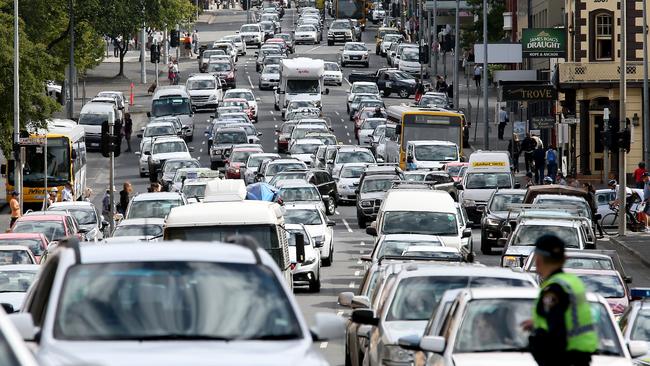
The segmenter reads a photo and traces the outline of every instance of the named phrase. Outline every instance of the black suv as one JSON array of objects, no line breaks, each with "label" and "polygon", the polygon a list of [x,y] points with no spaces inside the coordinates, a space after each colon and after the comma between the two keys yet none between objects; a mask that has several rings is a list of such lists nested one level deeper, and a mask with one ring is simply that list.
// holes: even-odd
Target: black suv
[{"label": "black suv", "polygon": [[[526,193],[526,189],[501,189],[494,192],[483,209],[484,210],[481,222],[481,252],[484,254],[491,254],[493,247],[497,245],[498,241],[502,236],[502,226],[508,217],[510,210],[508,206],[514,204],[521,204]],[[516,209],[512,211],[516,217],[519,214]]]}]

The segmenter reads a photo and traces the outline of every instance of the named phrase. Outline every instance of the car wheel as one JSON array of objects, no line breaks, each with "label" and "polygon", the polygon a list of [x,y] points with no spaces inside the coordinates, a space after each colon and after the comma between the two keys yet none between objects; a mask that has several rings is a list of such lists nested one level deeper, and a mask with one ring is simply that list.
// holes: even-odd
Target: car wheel
[{"label": "car wheel", "polygon": [[367,223],[365,219],[359,215],[357,215],[357,219],[359,228],[364,229],[367,227]]},{"label": "car wheel", "polygon": [[488,235],[484,232],[482,232],[481,235],[481,250],[482,254],[487,255],[491,255],[492,253],[492,248],[485,236]]},{"label": "car wheel", "polygon": [[326,210],[327,215],[333,215],[335,212],[336,206],[334,198],[330,198],[327,203]]},{"label": "car wheel", "polygon": [[346,341],[345,350],[345,366],[352,366],[352,364],[351,360],[348,346]]},{"label": "car wheel", "polygon": [[218,170],[218,166],[217,166],[216,162],[211,162],[210,166],[211,170]]},{"label": "car wheel", "polygon": [[400,89],[398,93],[401,99],[402,98],[408,98],[410,94],[409,93],[406,89]]},{"label": "car wheel", "polygon": [[369,63],[368,61],[365,65],[366,68],[369,68]]},{"label": "car wheel", "polygon": [[141,178],[145,178],[146,177],[146,173],[142,172],[139,173],[139,174]]},{"label": "car wheel", "polygon": [[331,254],[330,252],[330,257],[326,258],[322,258],[321,261],[322,266],[327,267],[331,266]]},{"label": "car wheel", "polygon": [[328,46],[332,46],[333,44],[334,43],[328,40],[327,44]]},{"label": "car wheel", "polygon": [[320,292],[321,284],[320,277],[320,273],[318,276],[318,279],[312,280],[309,285],[309,291],[312,292],[316,292],[314,293]]},{"label": "car wheel", "polygon": [[338,86],[342,86],[342,82],[338,82],[337,84]]},{"label": "car wheel", "polygon": [[384,97],[389,97],[391,93],[389,89],[384,89],[383,94]]}]

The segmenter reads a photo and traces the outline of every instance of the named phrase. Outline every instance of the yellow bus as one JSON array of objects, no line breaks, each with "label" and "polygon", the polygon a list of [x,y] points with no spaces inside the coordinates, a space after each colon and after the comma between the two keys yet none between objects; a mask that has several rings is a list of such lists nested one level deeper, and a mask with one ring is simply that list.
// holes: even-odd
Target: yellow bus
[{"label": "yellow bus", "polygon": [[425,108],[402,105],[388,107],[387,112],[387,122],[396,125],[396,137],[394,141],[386,139],[385,161],[389,163],[398,163],[403,170],[406,170],[406,148],[409,141],[422,140],[433,140],[448,141],[454,143],[458,146],[460,156],[463,156],[462,147],[463,136],[464,114],[457,112],[434,108]]},{"label": "yellow bus", "polygon": [[[47,137],[47,148],[42,145],[25,146],[22,195],[24,203],[42,203],[45,197],[45,177],[44,170],[45,164],[44,155],[47,149],[47,185],[49,191],[56,186],[60,196],[66,182],[71,182],[73,188],[74,200],[79,199],[86,187],[86,150],[84,129],[72,120],[58,119],[49,120],[47,129],[33,131],[30,137]],[[11,193],[15,190],[13,162],[11,159],[8,163],[6,186],[7,200],[9,202]]]}]

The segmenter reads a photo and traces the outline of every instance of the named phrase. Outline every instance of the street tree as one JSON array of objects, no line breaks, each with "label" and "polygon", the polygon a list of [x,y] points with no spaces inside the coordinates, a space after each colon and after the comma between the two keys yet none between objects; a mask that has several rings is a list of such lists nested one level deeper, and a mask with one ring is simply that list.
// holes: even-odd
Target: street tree
[{"label": "street tree", "polygon": [[[475,21],[469,23],[462,28],[461,47],[466,48],[474,47],[474,44],[483,42],[483,0],[467,0],[468,5],[472,8],[471,12],[475,17]],[[505,2],[502,0],[488,0],[488,41],[493,42],[502,40],[505,36],[503,28],[503,14],[505,11]]]}]

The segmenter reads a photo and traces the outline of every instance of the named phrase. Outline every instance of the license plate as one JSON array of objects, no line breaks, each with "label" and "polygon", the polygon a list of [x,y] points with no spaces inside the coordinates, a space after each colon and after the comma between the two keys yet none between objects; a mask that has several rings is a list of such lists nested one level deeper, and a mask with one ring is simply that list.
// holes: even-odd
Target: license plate
[{"label": "license plate", "polygon": [[90,143],[90,146],[99,146],[99,143]]},{"label": "license plate", "polygon": [[361,58],[361,56],[351,56],[351,60],[360,60]]}]

